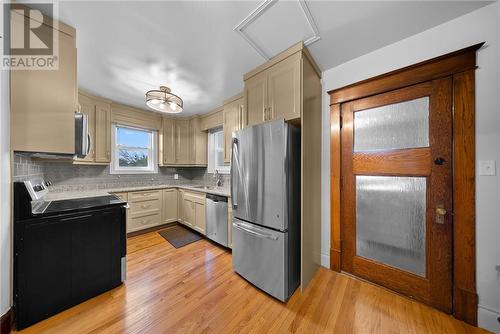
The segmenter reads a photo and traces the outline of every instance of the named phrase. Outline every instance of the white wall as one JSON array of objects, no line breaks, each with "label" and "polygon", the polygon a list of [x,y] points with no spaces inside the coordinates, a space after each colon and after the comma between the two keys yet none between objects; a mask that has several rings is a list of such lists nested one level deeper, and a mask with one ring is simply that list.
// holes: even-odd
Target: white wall
[{"label": "white wall", "polygon": [[12,229],[11,218],[11,205],[10,196],[11,192],[10,175],[10,130],[9,79],[9,72],[5,70],[0,70],[0,315],[4,315],[9,309],[11,305],[11,264],[12,252],[11,233]]},{"label": "white wall", "polygon": [[[495,160],[500,164],[500,3],[495,3],[426,31],[365,55],[323,72],[323,166],[323,181],[322,250],[323,265],[328,266],[330,241],[329,150],[329,101],[327,91],[438,56],[481,42],[486,41],[486,45],[478,53],[478,68],[476,72],[476,160]],[[496,319],[500,314],[500,276],[494,268],[500,264],[500,176],[479,176],[476,168],[476,186],[477,278],[479,301],[479,325],[500,334],[500,326]]]}]

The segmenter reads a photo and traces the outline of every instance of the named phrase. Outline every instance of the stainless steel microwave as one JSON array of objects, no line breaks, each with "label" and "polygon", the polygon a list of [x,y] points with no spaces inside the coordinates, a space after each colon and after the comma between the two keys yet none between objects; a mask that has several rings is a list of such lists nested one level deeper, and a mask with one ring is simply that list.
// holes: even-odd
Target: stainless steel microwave
[{"label": "stainless steel microwave", "polygon": [[91,144],[91,140],[90,135],[88,129],[88,115],[81,113],[75,113],[75,156],[78,158],[84,158],[90,151]]}]

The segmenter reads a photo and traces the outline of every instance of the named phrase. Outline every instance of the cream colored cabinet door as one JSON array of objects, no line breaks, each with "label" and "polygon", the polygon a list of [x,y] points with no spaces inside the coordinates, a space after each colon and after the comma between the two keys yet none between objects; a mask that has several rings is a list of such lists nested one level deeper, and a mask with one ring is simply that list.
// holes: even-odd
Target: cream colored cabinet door
[{"label": "cream colored cabinet door", "polygon": [[183,200],[183,205],[184,221],[183,221],[187,226],[192,227],[194,226],[195,218],[195,208],[194,199],[193,197],[188,195],[189,194],[185,194]]},{"label": "cream colored cabinet door", "polygon": [[184,190],[180,189],[179,188],[177,192],[178,196],[177,195],[178,199],[177,202],[178,204],[178,220],[180,223],[184,223]]},{"label": "cream colored cabinet door", "polygon": [[176,126],[175,130],[176,142],[175,148],[176,160],[176,164],[188,165],[190,161],[189,146],[190,146],[189,125],[189,120],[176,120]]},{"label": "cream colored cabinet door", "polygon": [[163,164],[167,165],[176,164],[176,152],[175,154],[176,146],[176,140],[175,131],[176,125],[175,119],[164,117],[163,120]]},{"label": "cream colored cabinet door", "polygon": [[267,70],[268,76],[268,101],[267,120],[269,120],[283,117],[288,120],[300,118],[301,100],[301,55],[297,54],[284,60]]},{"label": "cream colored cabinet door", "polygon": [[228,165],[231,161],[231,153],[232,133],[240,129],[240,110],[239,106],[238,101],[234,101],[229,103],[224,106],[223,126],[224,138],[224,162]]},{"label": "cream colored cabinet door", "polygon": [[204,235],[206,234],[206,227],[205,206],[205,198],[201,199],[200,197],[200,199],[196,199],[194,202],[195,220],[193,228]]},{"label": "cream colored cabinet door", "polygon": [[111,159],[111,108],[110,104],[101,102],[96,102],[96,109],[95,142],[95,161],[98,162],[109,163]]},{"label": "cream colored cabinet door", "polygon": [[[66,30],[72,30],[72,35],[60,30],[58,34],[58,70],[10,70],[11,136],[11,151],[40,152],[70,154],[75,154],[75,135],[74,114],[78,109],[76,60],[75,31],[70,28]],[[28,23],[37,28],[37,35],[53,35],[53,28],[46,24],[40,24],[30,19],[26,20],[24,16],[12,11],[12,25],[22,26]],[[29,31],[28,27],[24,27],[25,31]]]},{"label": "cream colored cabinet door", "polygon": [[266,71],[265,71],[252,77],[245,81],[245,88],[244,93],[245,103],[245,107],[247,115],[247,122],[248,126],[249,126],[261,123],[266,120],[267,108],[267,75]]},{"label": "cream colored cabinet door", "polygon": [[190,164],[193,165],[202,166],[207,165],[207,132],[202,130],[202,125],[201,118],[195,117],[189,121],[190,125],[190,136],[191,140],[190,149]]},{"label": "cream colored cabinet door", "polygon": [[80,158],[75,159],[75,162],[80,162],[91,163],[95,161],[95,132],[96,134],[95,127],[95,105],[94,101],[85,95],[79,94],[78,102],[79,102],[80,111],[88,116],[88,131],[90,139],[90,145],[89,152],[85,158],[79,159]]},{"label": "cream colored cabinet door", "polygon": [[178,219],[178,192],[176,188],[163,189],[163,203],[162,207],[163,211],[163,223],[167,223],[176,222]]},{"label": "cream colored cabinet door", "polygon": [[239,118],[239,123],[240,129],[245,128],[248,124],[248,119],[246,109],[245,107],[244,96],[237,101],[238,103],[238,108],[240,117]]}]

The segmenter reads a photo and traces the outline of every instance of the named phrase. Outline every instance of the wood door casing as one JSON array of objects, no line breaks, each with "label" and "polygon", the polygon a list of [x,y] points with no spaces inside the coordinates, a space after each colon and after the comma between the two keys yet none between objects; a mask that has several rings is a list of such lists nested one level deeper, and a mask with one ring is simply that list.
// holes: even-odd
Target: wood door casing
[{"label": "wood door casing", "polygon": [[[445,78],[342,104],[341,109],[343,123],[342,132],[342,195],[341,199],[342,239],[342,269],[432,305],[437,308],[451,313],[452,297],[452,257],[452,226],[451,215],[447,214],[443,225],[435,223],[435,207],[442,203],[448,212],[452,213],[451,154],[451,132],[452,116],[451,112],[452,82],[450,78]],[[369,259],[356,256],[356,202],[355,181],[356,175],[401,176],[423,176],[427,178],[426,197],[426,241],[425,245],[426,263],[425,278]],[[429,147],[354,153],[353,148],[354,129],[353,116],[355,112],[370,108],[411,100],[429,95]],[[431,162],[439,156],[445,160],[444,165],[438,165]]]}]

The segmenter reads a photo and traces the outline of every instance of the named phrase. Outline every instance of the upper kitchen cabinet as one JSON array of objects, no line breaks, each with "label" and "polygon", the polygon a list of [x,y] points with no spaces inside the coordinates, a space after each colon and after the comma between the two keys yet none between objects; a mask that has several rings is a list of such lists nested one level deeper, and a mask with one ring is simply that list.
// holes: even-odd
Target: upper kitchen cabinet
[{"label": "upper kitchen cabinet", "polygon": [[207,132],[202,130],[202,121],[200,117],[197,116],[189,120],[191,142],[190,149],[190,164],[197,166],[206,166],[208,158],[207,157]]},{"label": "upper kitchen cabinet", "polygon": [[190,142],[189,119],[180,119],[175,121],[175,154],[176,160],[175,164],[182,165],[190,165]]},{"label": "upper kitchen cabinet", "polygon": [[99,163],[109,163],[111,160],[111,107],[110,103],[103,102],[98,100],[96,103],[96,112],[95,110],[96,117],[95,136],[96,134],[95,147],[95,161]]},{"label": "upper kitchen cabinet", "polygon": [[176,163],[175,146],[176,141],[175,138],[175,119],[166,117],[163,117],[163,165],[172,165]]},{"label": "upper kitchen cabinet", "polygon": [[307,50],[302,43],[298,43],[245,75],[244,104],[247,113],[248,125],[252,125],[278,118],[285,118],[285,120],[300,120],[303,110],[304,99],[303,92],[304,84],[308,82],[304,80],[304,63],[313,68],[316,73],[317,81],[322,74]]},{"label": "upper kitchen cabinet", "polygon": [[90,147],[89,152],[85,158],[75,159],[73,163],[76,164],[106,164],[110,163],[111,153],[111,101],[99,97],[93,96],[80,90],[78,94],[79,111],[88,115],[88,125],[89,141]]},{"label": "upper kitchen cabinet", "polygon": [[163,117],[163,145],[162,149],[163,155],[163,165],[173,166],[177,165],[184,166],[207,166],[207,132],[202,130],[202,119],[198,116],[188,119],[179,119]]},{"label": "upper kitchen cabinet", "polygon": [[[75,124],[74,113],[78,110],[77,95],[77,70],[76,63],[77,53],[75,43],[76,34],[75,29],[59,22],[56,36],[58,45],[58,69],[12,70],[10,74],[11,88],[11,146],[13,151],[41,152],[63,154],[75,154]],[[21,25],[40,26],[37,30],[43,34],[54,34],[53,22],[41,24],[31,17],[26,21],[21,13],[13,12],[12,21],[18,21],[17,26]],[[25,31],[29,31],[28,27],[24,26]]]},{"label": "upper kitchen cabinet", "polygon": [[268,92],[267,85],[267,73],[263,72],[249,78],[245,82],[244,94],[245,104],[245,108],[247,112],[247,120],[249,126],[261,123],[267,119],[267,96]]},{"label": "upper kitchen cabinet", "polygon": [[224,105],[223,116],[224,147],[224,162],[227,164],[231,162],[231,150],[232,136],[233,132],[240,130],[246,126],[247,119],[244,106],[244,101],[243,92],[225,101]]},{"label": "upper kitchen cabinet", "polygon": [[219,127],[223,125],[223,107],[219,107],[211,112],[202,116],[201,115],[201,120],[202,130],[208,130],[210,129]]}]

